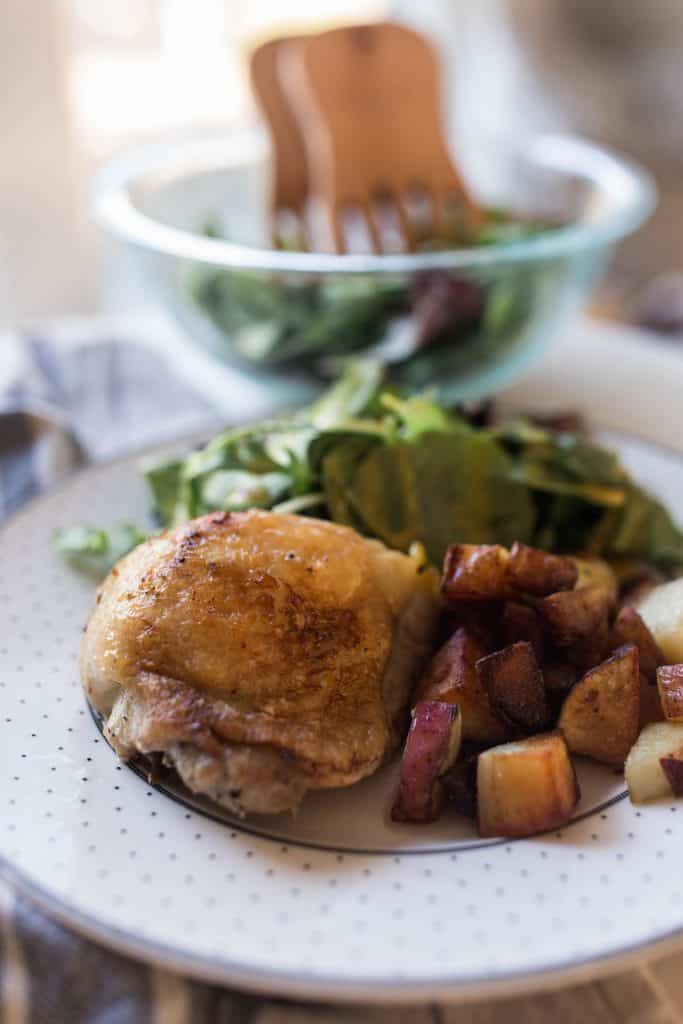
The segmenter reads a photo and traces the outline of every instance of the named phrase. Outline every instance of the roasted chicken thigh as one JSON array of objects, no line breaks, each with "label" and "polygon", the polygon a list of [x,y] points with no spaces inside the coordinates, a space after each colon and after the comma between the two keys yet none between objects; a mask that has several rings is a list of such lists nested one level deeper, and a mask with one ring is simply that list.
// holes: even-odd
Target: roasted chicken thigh
[{"label": "roasted chicken thigh", "polygon": [[105,719],[105,735],[122,758],[158,751],[193,791],[203,793],[236,813],[272,813],[296,808],[307,790],[348,785],[373,772],[403,737],[410,691],[429,653],[438,606],[436,573],[415,557],[392,551],[342,525],[293,515],[252,511],[210,514],[144,542],[115,567],[101,587],[81,645],[81,677],[88,698]]}]

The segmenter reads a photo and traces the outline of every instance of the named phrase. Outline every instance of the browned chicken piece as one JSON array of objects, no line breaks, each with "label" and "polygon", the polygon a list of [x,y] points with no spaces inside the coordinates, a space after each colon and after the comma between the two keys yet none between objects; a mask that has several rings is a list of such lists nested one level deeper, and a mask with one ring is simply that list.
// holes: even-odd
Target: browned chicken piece
[{"label": "browned chicken piece", "polygon": [[348,785],[372,773],[404,736],[410,692],[430,652],[438,608],[438,576],[416,557],[395,552],[338,524],[292,515],[253,511],[211,514],[146,541],[119,563],[102,585],[81,645],[81,679],[90,702],[105,717],[105,735],[123,759],[142,753],[161,752],[191,790],[205,794],[236,813],[272,813],[296,808],[307,790]]}]

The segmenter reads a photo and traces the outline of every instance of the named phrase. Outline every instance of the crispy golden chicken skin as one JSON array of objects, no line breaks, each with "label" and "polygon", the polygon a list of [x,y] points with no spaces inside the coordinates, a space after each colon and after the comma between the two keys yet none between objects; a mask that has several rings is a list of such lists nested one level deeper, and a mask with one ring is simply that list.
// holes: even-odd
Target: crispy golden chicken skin
[{"label": "crispy golden chicken skin", "polygon": [[161,752],[189,787],[238,812],[272,813],[297,807],[306,790],[347,785],[373,772],[401,738],[411,688],[428,655],[437,612],[436,572],[424,569],[419,559],[391,551],[343,526],[300,516],[253,511],[211,514],[146,541],[120,562],[103,583],[83,638],[80,663],[82,681],[89,700],[106,719],[105,734],[123,759],[139,752]]}]

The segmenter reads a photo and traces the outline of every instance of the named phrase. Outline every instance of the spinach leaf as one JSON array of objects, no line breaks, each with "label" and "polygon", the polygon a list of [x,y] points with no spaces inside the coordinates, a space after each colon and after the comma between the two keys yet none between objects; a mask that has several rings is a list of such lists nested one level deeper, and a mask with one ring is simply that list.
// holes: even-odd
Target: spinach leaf
[{"label": "spinach leaf", "polygon": [[633,559],[648,562],[668,571],[683,563],[683,532],[676,527],[664,506],[630,480],[616,453],[594,443],[580,434],[564,433],[554,434],[526,421],[516,421],[496,427],[495,435],[503,442],[514,459],[513,478],[527,486],[534,495],[539,510],[535,542],[537,546],[568,551],[583,550],[608,559]]},{"label": "spinach leaf", "polygon": [[[448,544],[455,542],[512,544],[516,539],[552,550],[588,552],[615,561],[645,561],[667,572],[683,568],[683,536],[663,505],[636,485],[624,470],[617,455],[577,433],[554,432],[522,418],[489,428],[473,426],[426,394],[406,396],[382,386],[382,371],[375,362],[348,362],[341,377],[319,400],[294,415],[226,431],[187,456],[146,462],[144,470],[154,511],[162,525],[176,525],[215,509],[234,510],[256,507],[328,517],[404,551],[421,540],[431,561],[439,565]],[[57,549],[76,567],[100,575],[147,535],[126,523],[108,531],[86,526],[58,532]]]},{"label": "spinach leaf", "polygon": [[363,456],[346,448],[342,460],[337,450],[323,460],[323,475],[326,495],[333,517],[357,526],[395,548],[407,551],[413,541],[422,541],[431,561],[440,564],[447,546],[455,541],[475,543],[510,543],[531,538],[534,524],[534,508],[527,488],[512,479],[510,459],[488,434],[467,429],[464,425],[460,429],[422,434],[416,441],[400,440],[375,446]]}]

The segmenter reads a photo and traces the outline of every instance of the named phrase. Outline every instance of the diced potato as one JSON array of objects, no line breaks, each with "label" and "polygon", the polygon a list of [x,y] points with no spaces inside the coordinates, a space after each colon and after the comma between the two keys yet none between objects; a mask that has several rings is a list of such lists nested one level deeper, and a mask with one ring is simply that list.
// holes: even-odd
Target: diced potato
[{"label": "diced potato", "polygon": [[632,642],[638,649],[640,670],[652,683],[656,683],[658,666],[663,664],[664,658],[654,638],[639,613],[634,607],[626,606],[620,610],[612,628],[610,640],[610,645],[613,649]]},{"label": "diced potato", "polygon": [[566,824],[579,798],[579,787],[564,737],[557,731],[492,748],[479,755],[477,777],[478,828],[481,837],[499,836],[512,838],[528,836]]},{"label": "diced potato", "polygon": [[664,661],[668,663],[683,663],[683,577],[656,587],[638,604],[638,611],[662,653]]},{"label": "diced potato", "polygon": [[623,764],[638,734],[640,707],[640,679],[637,649],[633,644],[620,649],[609,659],[590,671],[573,687],[563,705],[558,724],[571,751],[617,767]]},{"label": "diced potato", "polygon": [[539,604],[540,611],[549,628],[553,640],[560,648],[569,648],[592,638],[598,630],[606,629],[611,605],[610,591],[605,587],[600,585],[592,585],[569,591],[563,591],[545,597]]},{"label": "diced potato", "polygon": [[403,822],[422,823],[436,820],[441,812],[445,803],[445,790],[439,778],[453,765],[457,757],[461,740],[461,718],[457,706],[441,702],[421,701],[413,708],[412,719],[401,762],[399,790],[392,811],[393,820]]},{"label": "diced potato", "polygon": [[575,586],[578,576],[577,566],[569,559],[516,542],[511,549],[508,564],[508,577],[511,583],[517,590],[535,596],[541,597],[560,591],[571,589]]},{"label": "diced potato", "polygon": [[460,628],[440,649],[434,657],[417,687],[415,696],[417,700],[441,701],[458,705],[462,718],[462,731],[463,739],[487,745],[503,742],[511,736],[509,730],[493,713],[488,695],[482,685],[476,670],[476,663],[487,652],[468,630]]},{"label": "diced potato", "polygon": [[576,582],[575,589],[598,585],[606,588],[610,594],[611,604],[615,606],[618,596],[618,581],[614,572],[608,563],[599,558],[587,557],[578,557],[572,556],[571,559],[578,571],[578,578]]},{"label": "diced potato", "polygon": [[521,641],[526,641],[531,644],[538,661],[542,661],[544,649],[544,636],[542,624],[539,615],[533,607],[513,601],[507,601],[504,607],[502,617],[504,645],[508,646]]},{"label": "diced potato", "polygon": [[625,766],[625,776],[631,800],[635,803],[643,802],[672,794],[672,787],[660,761],[680,752],[683,747],[683,723],[663,722],[649,725],[643,729],[628,756]]},{"label": "diced potato", "polygon": [[540,731],[547,725],[549,715],[543,679],[531,643],[520,642],[476,661],[476,669],[482,684],[489,698],[493,712],[516,732],[531,733]]},{"label": "diced potato", "polygon": [[449,547],[446,553],[443,570],[442,593],[448,601],[503,599],[509,590],[506,572],[509,554],[505,548],[497,545],[479,545],[457,544]]},{"label": "diced potato", "polygon": [[670,721],[683,721],[683,664],[661,666],[657,671],[657,687],[662,710],[665,718]]}]

